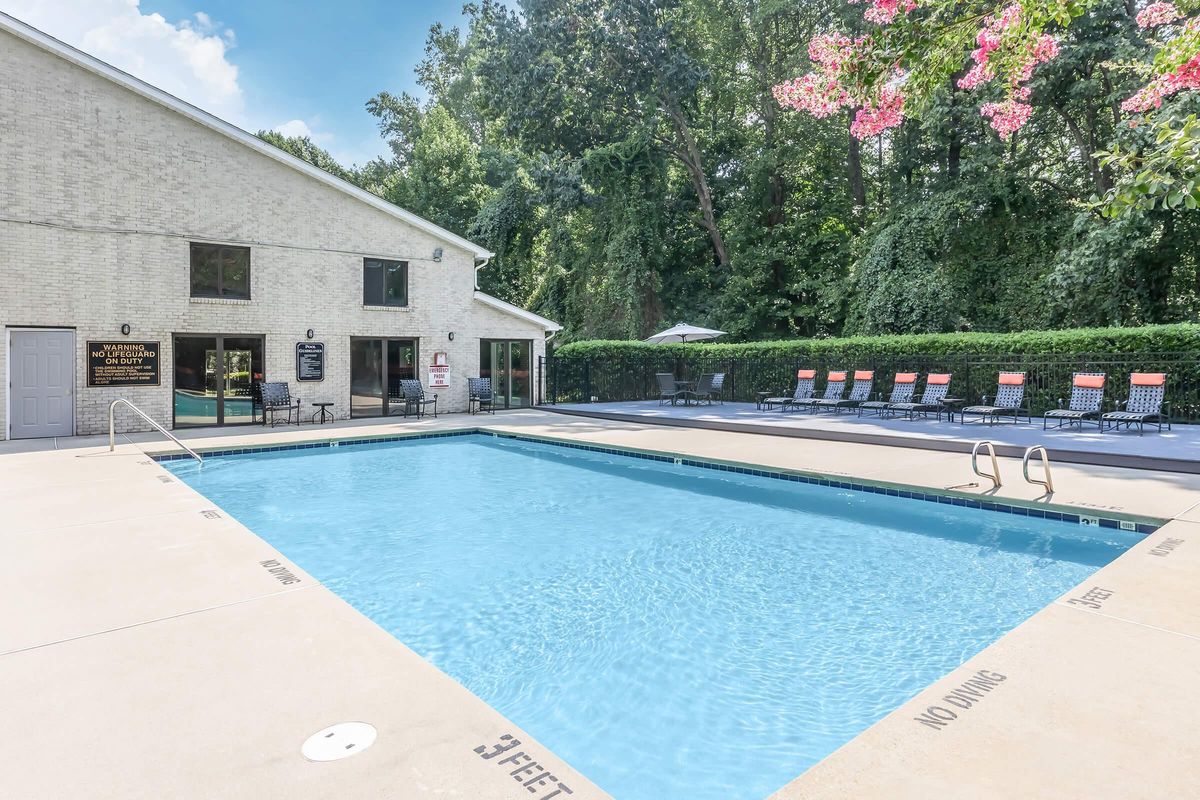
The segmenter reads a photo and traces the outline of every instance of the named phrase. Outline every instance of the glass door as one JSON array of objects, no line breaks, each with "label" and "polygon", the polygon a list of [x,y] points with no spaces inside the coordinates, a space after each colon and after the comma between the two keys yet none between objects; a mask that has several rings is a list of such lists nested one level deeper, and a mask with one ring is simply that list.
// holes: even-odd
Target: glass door
[{"label": "glass door", "polygon": [[495,406],[507,409],[531,406],[531,390],[532,386],[530,365],[532,354],[532,342],[527,340],[481,340],[480,355],[480,377],[491,378]]},{"label": "glass door", "polygon": [[252,391],[255,383],[263,379],[263,338],[253,336],[181,336],[174,336],[174,375],[173,414],[175,427],[188,427],[251,423],[257,420]]},{"label": "glass door", "polygon": [[351,417],[374,417],[403,414],[404,408],[401,380],[417,378],[417,345],[414,339],[351,338]]}]

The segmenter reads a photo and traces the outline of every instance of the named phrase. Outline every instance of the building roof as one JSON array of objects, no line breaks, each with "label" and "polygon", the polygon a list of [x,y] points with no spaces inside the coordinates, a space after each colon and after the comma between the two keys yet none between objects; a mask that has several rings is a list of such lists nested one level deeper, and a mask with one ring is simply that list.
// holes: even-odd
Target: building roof
[{"label": "building roof", "polygon": [[499,311],[538,325],[546,332],[556,332],[562,330],[562,326],[558,323],[487,294],[476,290],[474,294],[474,299]]},{"label": "building roof", "polygon": [[102,61],[56,39],[0,11],[0,29],[58,56],[88,71],[103,77],[200,124],[397,218],[443,241],[473,253],[476,258],[485,259],[494,255],[491,251],[324,171],[207,112]]}]

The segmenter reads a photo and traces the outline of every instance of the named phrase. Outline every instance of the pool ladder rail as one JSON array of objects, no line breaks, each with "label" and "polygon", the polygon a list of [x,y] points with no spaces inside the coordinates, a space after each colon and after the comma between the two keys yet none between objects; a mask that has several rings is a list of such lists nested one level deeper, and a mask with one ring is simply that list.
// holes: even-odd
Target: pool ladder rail
[{"label": "pool ladder rail", "polygon": [[[1045,487],[1047,496],[1055,491],[1047,450],[1043,445],[1035,445],[1027,448],[1024,453],[1022,460],[1022,473],[1026,482]],[[977,475],[992,480],[994,490],[1002,485],[998,463],[993,444],[988,440],[977,441],[972,449],[971,464],[972,471]],[[1030,461],[1034,455],[1038,455],[1044,471],[1044,479],[1038,479],[1030,476]],[[992,473],[980,470],[978,463],[978,457],[981,451],[985,451],[990,458]]]},{"label": "pool ladder rail", "polygon": [[108,415],[109,431],[109,452],[115,451],[115,411],[118,405],[123,404],[132,410],[165,436],[171,440],[190,456],[196,460],[199,465],[203,466],[203,458],[130,401],[124,398],[117,398],[110,403]]}]

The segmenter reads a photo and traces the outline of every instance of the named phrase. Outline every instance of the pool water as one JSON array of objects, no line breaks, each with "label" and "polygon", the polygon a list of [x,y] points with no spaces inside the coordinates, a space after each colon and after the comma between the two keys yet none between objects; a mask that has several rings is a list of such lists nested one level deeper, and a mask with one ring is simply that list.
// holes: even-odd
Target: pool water
[{"label": "pool water", "polygon": [[177,460],[168,467],[411,648],[480,696],[618,799],[761,800],[1139,540],[1137,534],[518,441],[478,435],[407,442],[208,458],[203,468]]}]

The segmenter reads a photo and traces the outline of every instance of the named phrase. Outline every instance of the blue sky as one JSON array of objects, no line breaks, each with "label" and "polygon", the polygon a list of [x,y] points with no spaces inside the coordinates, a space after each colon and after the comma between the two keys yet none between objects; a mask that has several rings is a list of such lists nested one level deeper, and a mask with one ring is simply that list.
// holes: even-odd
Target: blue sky
[{"label": "blue sky", "polygon": [[287,133],[306,133],[344,162],[363,162],[387,150],[363,104],[379,90],[416,92],[413,68],[421,58],[428,28],[436,21],[460,25],[462,0],[392,0],[342,0],[338,2],[299,0],[0,0],[1,10],[249,130],[275,128]]}]

